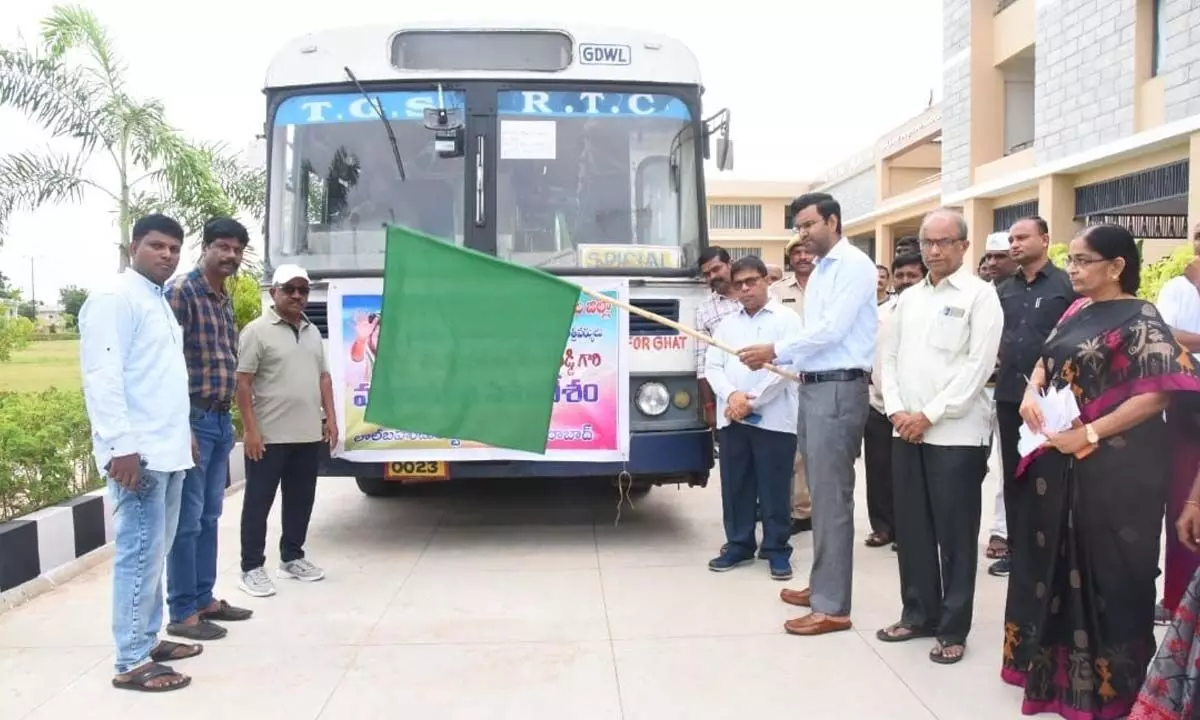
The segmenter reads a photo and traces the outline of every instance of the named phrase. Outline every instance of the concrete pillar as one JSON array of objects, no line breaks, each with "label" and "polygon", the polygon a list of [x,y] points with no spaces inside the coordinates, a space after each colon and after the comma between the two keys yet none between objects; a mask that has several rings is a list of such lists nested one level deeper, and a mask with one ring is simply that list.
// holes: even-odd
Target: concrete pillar
[{"label": "concrete pillar", "polygon": [[1187,210],[1188,214],[1188,236],[1191,237],[1192,231],[1200,221],[1200,133],[1195,133],[1190,138],[1189,163],[1189,186]]},{"label": "concrete pillar", "polygon": [[1073,175],[1051,175],[1042,178],[1039,182],[1039,215],[1046,220],[1049,227],[1051,243],[1069,243],[1082,226],[1075,219],[1075,188]]},{"label": "concrete pillar", "polygon": [[895,240],[892,226],[877,222],[875,226],[875,263],[890,266],[894,254]]},{"label": "concrete pillar", "polygon": [[962,213],[968,228],[968,239],[970,243],[967,261],[973,268],[977,267],[984,254],[987,235],[992,231],[994,202],[991,198],[975,198],[966,201],[962,209]]}]

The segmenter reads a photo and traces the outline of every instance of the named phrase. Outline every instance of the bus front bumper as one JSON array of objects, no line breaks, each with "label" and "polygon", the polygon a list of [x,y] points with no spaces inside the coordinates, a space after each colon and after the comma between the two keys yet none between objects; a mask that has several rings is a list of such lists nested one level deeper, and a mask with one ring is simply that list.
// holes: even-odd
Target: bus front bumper
[{"label": "bus front bumper", "polygon": [[[566,462],[510,460],[448,462],[450,479],[493,478],[589,478],[619,475],[624,470],[637,482],[657,484],[685,483],[690,485],[705,486],[714,464],[713,433],[707,429],[690,429],[681,431],[635,432],[630,437],[630,458],[628,462]],[[384,463],[351,462],[340,458],[331,458],[326,450],[321,459],[320,475],[380,479],[384,474]]]}]

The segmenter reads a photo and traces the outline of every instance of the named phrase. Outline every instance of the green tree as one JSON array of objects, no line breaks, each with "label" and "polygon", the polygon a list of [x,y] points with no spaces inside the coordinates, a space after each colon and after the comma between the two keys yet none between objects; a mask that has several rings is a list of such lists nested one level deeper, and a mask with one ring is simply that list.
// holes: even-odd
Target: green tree
[{"label": "green tree", "polygon": [[239,331],[261,314],[262,298],[260,283],[258,276],[252,273],[243,271],[228,279],[226,286],[232,300],[235,319],[235,323]]},{"label": "green tree", "polygon": [[69,318],[67,322],[70,327],[75,327],[80,309],[88,297],[88,290],[72,285],[68,285],[60,289],[59,293],[60,297],[60,304],[65,315]]},{"label": "green tree", "polygon": [[9,277],[0,271],[0,299],[4,299],[19,300],[21,296],[21,290],[13,286]]},{"label": "green tree", "polygon": [[[10,215],[61,203],[78,202],[91,193],[111,201],[118,223],[117,245],[121,270],[129,264],[126,247],[134,218],[149,212],[168,212],[177,218],[189,233],[196,233],[207,218],[257,212],[261,216],[265,169],[249,169],[233,158],[223,145],[204,145],[190,142],[168,123],[161,101],[132,97],[125,82],[125,67],[104,26],[90,10],[77,6],[55,6],[41,24],[40,43],[32,47],[0,48],[0,106],[15,109],[41,125],[55,138],[74,143],[73,153],[27,150],[0,157],[0,239]],[[84,171],[90,160],[102,158],[108,169],[109,183],[94,178]]]},{"label": "green tree", "polygon": [[22,317],[29,319],[31,321],[36,322],[37,316],[37,306],[34,302],[30,301],[21,304],[18,308],[18,314]]}]

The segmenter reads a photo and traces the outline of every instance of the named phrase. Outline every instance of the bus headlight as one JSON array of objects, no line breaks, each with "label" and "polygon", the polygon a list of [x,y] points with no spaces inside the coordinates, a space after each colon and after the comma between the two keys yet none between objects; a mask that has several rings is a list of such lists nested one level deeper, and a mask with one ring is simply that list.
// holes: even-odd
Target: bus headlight
[{"label": "bus headlight", "polygon": [[671,400],[670,395],[665,385],[659,382],[647,382],[639,386],[635,395],[635,402],[639,411],[648,416],[654,417],[664,414],[668,409]]}]

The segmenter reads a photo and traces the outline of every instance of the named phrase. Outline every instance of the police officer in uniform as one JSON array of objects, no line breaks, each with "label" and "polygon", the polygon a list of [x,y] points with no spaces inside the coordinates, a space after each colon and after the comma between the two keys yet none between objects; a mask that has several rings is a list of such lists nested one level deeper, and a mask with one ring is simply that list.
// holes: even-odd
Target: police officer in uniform
[{"label": "police officer in uniform", "polygon": [[[788,242],[785,248],[785,259],[792,272],[770,287],[770,291],[784,306],[793,310],[803,319],[804,289],[813,270],[813,256],[798,234]],[[792,518],[792,535],[810,530],[812,526],[812,505],[801,455],[797,452],[794,467]]]}]

